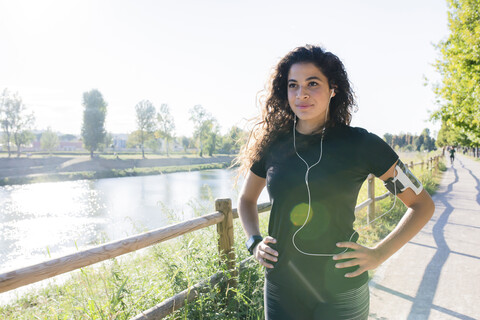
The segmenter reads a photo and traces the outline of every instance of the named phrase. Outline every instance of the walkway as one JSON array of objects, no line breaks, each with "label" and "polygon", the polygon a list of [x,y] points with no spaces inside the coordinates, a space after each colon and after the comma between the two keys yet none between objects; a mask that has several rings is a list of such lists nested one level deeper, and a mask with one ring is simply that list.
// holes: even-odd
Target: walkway
[{"label": "walkway", "polygon": [[436,207],[434,216],[419,234],[378,269],[370,284],[371,298],[370,319],[406,319],[410,320],[462,319],[467,320],[480,319],[480,163],[462,156],[458,156],[452,168],[449,161],[438,191],[433,197]]}]

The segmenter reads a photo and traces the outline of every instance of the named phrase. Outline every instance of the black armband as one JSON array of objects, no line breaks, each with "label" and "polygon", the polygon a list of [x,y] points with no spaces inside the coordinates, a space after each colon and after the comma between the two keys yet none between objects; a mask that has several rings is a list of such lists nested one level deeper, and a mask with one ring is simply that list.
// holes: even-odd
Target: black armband
[{"label": "black armband", "polygon": [[387,179],[384,183],[385,187],[393,194],[399,194],[403,192],[408,188],[412,189],[418,196],[423,189],[423,185],[403,163],[399,159],[395,168],[396,173],[395,177]]}]

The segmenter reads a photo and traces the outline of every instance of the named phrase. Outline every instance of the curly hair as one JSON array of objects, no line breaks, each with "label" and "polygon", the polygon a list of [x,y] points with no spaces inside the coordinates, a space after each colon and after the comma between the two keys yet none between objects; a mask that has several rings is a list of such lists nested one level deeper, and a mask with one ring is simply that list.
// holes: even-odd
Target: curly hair
[{"label": "curly hair", "polygon": [[239,174],[246,174],[253,163],[261,158],[270,145],[280,134],[289,132],[293,128],[294,114],[289,105],[287,89],[289,72],[292,65],[298,63],[312,63],[328,78],[329,87],[335,90],[335,96],[331,99],[329,107],[329,116],[325,127],[332,127],[338,124],[349,125],[351,121],[352,111],[356,106],[355,95],[348,79],[347,73],[341,60],[335,55],[318,46],[307,45],[302,47],[298,47],[291,51],[279,61],[268,83],[266,101],[262,105],[262,113],[258,118],[254,119],[256,123],[250,134],[247,142],[243,147],[234,164],[240,164]]}]

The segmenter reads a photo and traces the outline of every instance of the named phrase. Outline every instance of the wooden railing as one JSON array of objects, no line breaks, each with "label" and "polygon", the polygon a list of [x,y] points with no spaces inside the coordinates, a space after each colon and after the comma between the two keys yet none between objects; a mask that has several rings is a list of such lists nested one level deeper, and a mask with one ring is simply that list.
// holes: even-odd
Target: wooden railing
[{"label": "wooden railing", "polygon": [[[135,320],[146,319],[159,319],[184,306],[185,302],[194,300],[198,294],[210,286],[223,281],[227,278],[227,287],[235,286],[237,271],[235,265],[235,253],[233,247],[234,242],[233,229],[233,219],[238,218],[238,210],[232,208],[231,199],[216,199],[215,204],[215,212],[193,219],[101,245],[93,248],[19,269],[0,274],[0,293],[14,289],[103,261],[178,237],[184,234],[210,226],[217,225],[217,231],[219,235],[218,248],[221,259],[221,263],[225,263],[230,276],[226,278],[224,273],[220,272],[168,299],[134,318]],[[367,219],[372,220],[375,215],[375,202],[388,197],[389,192],[375,198],[375,180],[373,175],[368,175],[368,199],[355,207],[355,213],[367,206]],[[415,164],[411,161],[409,168],[417,165],[426,166],[431,170],[438,167],[439,156]],[[268,201],[257,206],[259,213],[266,212],[272,208]],[[245,267],[248,258],[240,263],[240,270]]]}]

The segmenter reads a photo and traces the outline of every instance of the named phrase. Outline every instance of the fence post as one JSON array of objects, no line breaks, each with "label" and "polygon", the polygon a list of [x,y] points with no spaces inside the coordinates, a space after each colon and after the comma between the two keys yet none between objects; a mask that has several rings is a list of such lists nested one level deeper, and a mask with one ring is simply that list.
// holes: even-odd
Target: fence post
[{"label": "fence post", "polygon": [[367,190],[368,194],[368,198],[372,200],[370,204],[368,205],[367,210],[367,224],[369,224],[375,217],[375,179],[374,175],[370,174],[369,175],[367,179],[368,179]]},{"label": "fence post", "polygon": [[232,203],[231,199],[215,199],[215,210],[220,212],[224,214],[224,220],[217,224],[217,231],[219,235],[218,246],[220,257],[220,262],[221,264],[225,263],[230,275],[227,283],[228,283],[226,290],[231,287],[236,287],[237,283],[236,281],[235,258],[235,252],[233,247],[234,243],[233,216],[232,207]]}]

